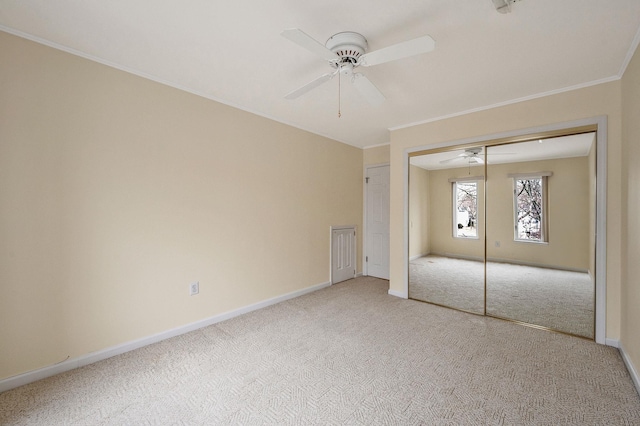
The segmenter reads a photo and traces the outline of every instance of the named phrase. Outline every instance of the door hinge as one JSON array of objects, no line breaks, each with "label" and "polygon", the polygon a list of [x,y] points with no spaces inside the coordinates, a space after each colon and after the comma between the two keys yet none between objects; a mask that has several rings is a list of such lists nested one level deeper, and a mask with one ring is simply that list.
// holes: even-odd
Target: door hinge
[{"label": "door hinge", "polygon": [[369,177],[366,177],[365,180],[365,181],[368,185],[369,179]]},{"label": "door hinge", "polygon": [[368,256],[366,256],[365,261],[368,262]]}]

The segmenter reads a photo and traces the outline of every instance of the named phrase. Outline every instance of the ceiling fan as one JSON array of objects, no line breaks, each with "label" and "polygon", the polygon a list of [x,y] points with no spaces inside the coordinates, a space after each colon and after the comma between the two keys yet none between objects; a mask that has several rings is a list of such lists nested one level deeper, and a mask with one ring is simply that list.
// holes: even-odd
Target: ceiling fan
[{"label": "ceiling fan", "polygon": [[338,73],[342,76],[350,77],[351,82],[358,92],[372,105],[378,105],[386,99],[373,83],[364,75],[354,71],[358,66],[368,67],[432,51],[435,47],[435,41],[428,35],[396,44],[382,49],[367,53],[368,45],[366,38],[357,32],[340,32],[330,37],[324,45],[299,29],[288,29],[281,32],[282,36],[328,61],[333,71],[325,74],[286,95],[285,99],[295,99],[335,77]]}]

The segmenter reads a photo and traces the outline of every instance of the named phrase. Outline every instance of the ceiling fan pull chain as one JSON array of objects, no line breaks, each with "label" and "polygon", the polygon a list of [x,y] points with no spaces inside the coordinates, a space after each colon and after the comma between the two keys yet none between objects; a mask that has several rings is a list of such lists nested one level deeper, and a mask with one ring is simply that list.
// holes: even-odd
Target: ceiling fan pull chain
[{"label": "ceiling fan pull chain", "polygon": [[341,118],[341,74],[342,73],[338,72],[338,118]]}]

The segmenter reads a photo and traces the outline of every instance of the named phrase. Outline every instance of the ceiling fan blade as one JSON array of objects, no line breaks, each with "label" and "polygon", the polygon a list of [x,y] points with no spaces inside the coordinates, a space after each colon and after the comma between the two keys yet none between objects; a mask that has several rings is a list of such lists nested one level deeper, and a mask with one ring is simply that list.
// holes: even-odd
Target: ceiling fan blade
[{"label": "ceiling fan blade", "polygon": [[[499,155],[514,155],[517,153],[511,152],[506,152],[496,153],[492,152],[488,155],[492,156]],[[487,154],[483,153],[479,153],[478,155],[479,155],[483,156]]]},{"label": "ceiling fan blade", "polygon": [[380,104],[386,100],[385,96],[378,89],[367,77],[360,73],[353,74],[352,82],[356,89],[370,104],[375,106]]},{"label": "ceiling fan blade", "polygon": [[360,65],[367,66],[371,66],[396,60],[432,51],[435,47],[435,42],[430,36],[426,35],[421,37],[403,42],[362,55],[358,61]]},{"label": "ceiling fan blade", "polygon": [[281,35],[289,40],[329,61],[336,60],[339,58],[335,53],[328,49],[322,44],[301,30],[295,28],[293,29],[287,29],[281,32]]},{"label": "ceiling fan blade", "polygon": [[460,155],[447,159],[439,161],[440,164],[444,164],[459,160],[464,157],[463,155]]},{"label": "ceiling fan blade", "polygon": [[480,164],[484,164],[484,160],[481,158],[477,156],[469,157],[470,163]]},{"label": "ceiling fan blade", "polygon": [[303,86],[291,92],[285,96],[285,99],[289,99],[289,100],[297,98],[302,95],[317,87],[330,80],[331,80],[336,73],[327,73],[317,78]]}]

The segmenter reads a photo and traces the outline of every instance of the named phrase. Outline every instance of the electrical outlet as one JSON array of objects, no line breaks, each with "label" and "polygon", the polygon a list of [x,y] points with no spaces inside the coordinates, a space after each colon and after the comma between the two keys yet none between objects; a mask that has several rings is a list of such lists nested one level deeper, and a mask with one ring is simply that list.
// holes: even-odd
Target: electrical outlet
[{"label": "electrical outlet", "polygon": [[191,283],[189,288],[190,294],[191,296],[196,295],[199,293],[199,282],[193,282],[195,283]]}]

